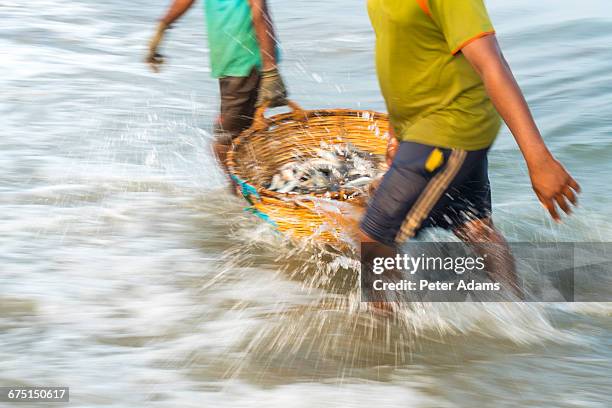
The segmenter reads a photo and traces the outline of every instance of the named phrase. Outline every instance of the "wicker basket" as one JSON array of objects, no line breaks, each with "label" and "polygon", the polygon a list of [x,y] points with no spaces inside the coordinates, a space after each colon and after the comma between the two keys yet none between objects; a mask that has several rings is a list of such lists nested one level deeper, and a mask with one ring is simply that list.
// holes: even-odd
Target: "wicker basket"
[{"label": "wicker basket", "polygon": [[234,141],[234,145],[228,155],[228,165],[231,176],[239,187],[239,191],[251,205],[247,210],[259,216],[276,227],[280,232],[288,234],[293,239],[309,238],[326,243],[337,243],[341,232],[327,221],[310,198],[320,198],[343,201],[358,200],[359,191],[347,189],[332,193],[304,195],[278,193],[264,188],[282,165],[294,159],[297,153],[305,157],[314,156],[322,141],[330,145],[349,143],[364,151],[379,155],[381,159],[385,153],[388,139],[388,115],[376,112],[341,109],[325,110],[304,110],[294,103],[289,101],[290,112],[265,118],[266,106],[261,107],[256,111],[252,127],[244,132]]}]

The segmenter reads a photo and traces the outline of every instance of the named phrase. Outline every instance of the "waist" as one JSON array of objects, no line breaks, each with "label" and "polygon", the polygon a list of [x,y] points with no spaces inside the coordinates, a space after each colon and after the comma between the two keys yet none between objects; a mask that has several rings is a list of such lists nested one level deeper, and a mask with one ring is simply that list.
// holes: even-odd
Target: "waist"
[{"label": "waist", "polygon": [[485,98],[476,103],[468,105],[462,104],[453,104],[412,117],[405,117],[399,112],[390,113],[390,119],[399,140],[417,142],[445,148],[461,148],[469,151],[478,150],[490,147],[494,141],[501,126],[501,120],[489,98]]}]

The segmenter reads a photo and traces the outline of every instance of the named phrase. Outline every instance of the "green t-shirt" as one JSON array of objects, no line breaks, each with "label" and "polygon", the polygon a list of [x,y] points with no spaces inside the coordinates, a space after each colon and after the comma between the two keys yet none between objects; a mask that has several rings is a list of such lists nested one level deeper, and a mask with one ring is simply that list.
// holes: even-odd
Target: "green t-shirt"
[{"label": "green t-shirt", "polygon": [[221,77],[232,76],[243,77],[248,76],[254,67],[261,68],[262,63],[260,50],[253,26],[251,10],[248,0],[205,0],[205,9],[208,32],[208,38],[210,53],[210,58],[213,77]]},{"label": "green t-shirt", "polygon": [[489,147],[493,142],[500,128],[501,121],[486,93],[482,80],[460,50],[471,41],[495,32],[482,0],[368,0],[368,10],[376,36],[376,65],[381,90],[386,102],[392,124],[398,139],[449,148],[477,150]]}]

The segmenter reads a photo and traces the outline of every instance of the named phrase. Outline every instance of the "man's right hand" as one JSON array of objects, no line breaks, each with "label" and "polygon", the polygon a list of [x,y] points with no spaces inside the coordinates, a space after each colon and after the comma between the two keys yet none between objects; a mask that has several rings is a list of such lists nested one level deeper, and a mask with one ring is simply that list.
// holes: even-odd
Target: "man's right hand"
[{"label": "man's right hand", "polygon": [[386,162],[389,168],[393,162],[395,156],[399,147],[399,142],[395,135],[392,124],[389,128],[389,140],[387,145],[386,156]]},{"label": "man's right hand", "polygon": [[275,68],[268,70],[261,71],[261,78],[258,93],[258,98],[256,104],[257,107],[261,106],[265,104],[270,108],[286,105],[287,103],[287,91],[281,76],[277,68]]},{"label": "man's right hand", "polygon": [[164,37],[165,32],[169,26],[162,21],[158,25],[156,31],[149,44],[149,50],[145,61],[149,64],[152,70],[157,73],[159,70],[160,65],[164,63],[164,57],[158,53],[158,49]]}]

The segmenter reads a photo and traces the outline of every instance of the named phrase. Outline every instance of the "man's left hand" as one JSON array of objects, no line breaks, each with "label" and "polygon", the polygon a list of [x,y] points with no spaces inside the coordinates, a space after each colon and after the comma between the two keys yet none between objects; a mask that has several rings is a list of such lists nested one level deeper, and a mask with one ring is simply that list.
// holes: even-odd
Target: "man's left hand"
[{"label": "man's left hand", "polygon": [[557,210],[556,205],[560,208],[567,214],[571,214],[571,205],[577,205],[577,199],[576,195],[580,192],[580,187],[563,166],[552,155],[541,160],[534,165],[529,166],[529,172],[533,188],[542,205],[547,209],[551,216],[556,222],[560,222],[561,218]]},{"label": "man's left hand", "polygon": [[258,95],[257,107],[267,104],[271,108],[286,105],[287,101],[287,90],[280,74],[277,68],[274,68],[269,70],[265,70],[261,72],[261,78]]}]

